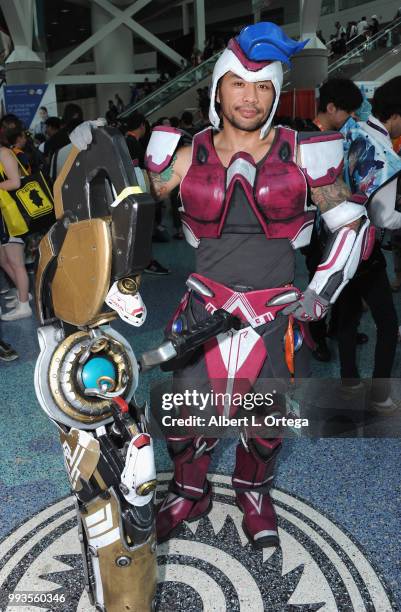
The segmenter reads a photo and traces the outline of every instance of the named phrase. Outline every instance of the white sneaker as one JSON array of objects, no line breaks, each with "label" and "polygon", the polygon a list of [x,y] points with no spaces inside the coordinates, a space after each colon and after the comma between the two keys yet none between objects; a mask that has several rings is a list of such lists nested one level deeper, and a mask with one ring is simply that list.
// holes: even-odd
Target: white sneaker
[{"label": "white sneaker", "polygon": [[[9,296],[5,297],[5,300],[7,300],[6,307],[8,309],[16,307],[19,302],[18,295],[11,295],[13,296]],[[29,292],[28,297],[29,301],[32,301],[32,294],[30,293]]]},{"label": "white sneaker", "polygon": [[1,315],[1,321],[12,321],[20,319],[28,318],[32,316],[32,310],[28,302],[18,302],[15,308],[9,311],[8,313]]},{"label": "white sneaker", "polygon": [[392,415],[400,409],[400,403],[390,397],[388,397],[385,401],[379,402],[375,401],[371,401],[368,411],[373,414],[380,416]]}]

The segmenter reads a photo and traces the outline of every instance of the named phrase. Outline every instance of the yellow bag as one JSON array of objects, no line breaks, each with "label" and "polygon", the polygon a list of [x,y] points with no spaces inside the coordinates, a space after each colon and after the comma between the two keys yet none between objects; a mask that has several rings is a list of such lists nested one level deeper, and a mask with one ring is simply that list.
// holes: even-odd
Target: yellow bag
[{"label": "yellow bag", "polygon": [[27,233],[29,229],[15,201],[8,191],[0,189],[0,209],[10,236],[20,236]]},{"label": "yellow bag", "polygon": [[[41,172],[30,175],[15,155],[24,175],[21,179],[21,185],[17,190],[11,191],[5,191],[0,189],[0,209],[10,236],[20,236],[30,232],[47,230],[49,226],[53,224],[54,220],[54,205],[51,191],[46,181]],[[0,162],[0,173],[5,177],[4,169]]]}]

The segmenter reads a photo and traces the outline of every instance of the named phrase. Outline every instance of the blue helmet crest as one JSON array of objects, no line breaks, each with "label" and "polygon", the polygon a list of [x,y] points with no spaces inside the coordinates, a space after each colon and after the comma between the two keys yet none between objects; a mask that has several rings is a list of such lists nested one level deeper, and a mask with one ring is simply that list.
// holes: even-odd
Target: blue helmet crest
[{"label": "blue helmet crest", "polygon": [[236,39],[242,50],[249,59],[255,61],[271,61],[275,60],[286,63],[289,67],[291,65],[290,58],[299,52],[304,48],[308,41],[297,42],[287,36],[281,28],[272,22],[261,22],[244,27]]}]

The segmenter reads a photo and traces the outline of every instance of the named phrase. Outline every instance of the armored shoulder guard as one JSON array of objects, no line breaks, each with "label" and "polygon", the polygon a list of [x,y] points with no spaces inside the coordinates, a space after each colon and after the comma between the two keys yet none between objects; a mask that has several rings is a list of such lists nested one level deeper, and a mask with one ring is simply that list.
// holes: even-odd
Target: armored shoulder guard
[{"label": "armored shoulder guard", "polygon": [[312,187],[318,187],[334,183],[337,177],[341,175],[343,168],[343,136],[338,132],[300,132],[298,135],[298,143],[300,155],[300,166],[306,177],[308,184]]},{"label": "armored shoulder guard", "polygon": [[175,151],[182,136],[181,130],[167,126],[158,126],[153,129],[146,151],[145,160],[145,165],[148,170],[152,172],[159,173],[163,171],[170,163]]}]

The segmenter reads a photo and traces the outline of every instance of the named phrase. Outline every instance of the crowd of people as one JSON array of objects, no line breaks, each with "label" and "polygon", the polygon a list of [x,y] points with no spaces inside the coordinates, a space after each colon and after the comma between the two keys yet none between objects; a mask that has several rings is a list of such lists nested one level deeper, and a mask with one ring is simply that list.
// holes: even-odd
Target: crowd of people
[{"label": "crowd of people", "polygon": [[[358,330],[359,323],[364,312],[369,309],[377,328],[377,340],[374,358],[374,377],[390,378],[394,358],[398,325],[391,291],[396,292],[401,289],[401,234],[398,230],[391,233],[390,242],[386,242],[382,234],[377,241],[371,261],[363,265],[337,301],[328,318],[311,324],[311,331],[316,343],[314,357],[321,361],[329,361],[333,357],[326,338],[337,338],[342,377],[346,380],[358,380],[356,345],[374,341]],[[67,104],[61,117],[49,117],[45,108],[40,108],[40,121],[29,134],[17,116],[7,114],[0,121],[0,168],[2,172],[0,190],[13,192],[19,185],[21,166],[28,172],[43,171],[51,184],[55,180],[71,148],[69,133],[84,120],[82,109],[77,104]],[[117,119],[123,101],[116,94],[115,101],[109,101],[108,123],[120,129],[124,136],[134,167],[145,169],[145,151],[153,128],[158,125],[167,125],[182,130],[182,144],[190,144],[194,135],[209,125],[207,114],[209,101],[207,88],[197,90],[199,109],[195,118],[192,112],[185,111],[179,116],[161,116],[152,126],[142,114],[134,113],[125,122]],[[30,283],[26,265],[40,237],[27,235],[20,237],[10,236],[2,216],[0,262],[3,278],[0,291],[7,304],[6,312],[1,315],[2,322],[12,321],[32,316]],[[359,88],[348,79],[331,79],[321,86],[316,117],[308,119],[299,118],[275,117],[275,124],[287,126],[299,131],[340,130],[349,118],[356,114],[363,101]],[[184,239],[179,213],[180,196],[177,188],[166,201],[158,202],[154,227],[154,240],[161,242]],[[376,100],[372,111],[380,125],[384,125],[389,138],[397,135],[398,148],[401,134],[392,131],[391,117],[396,114],[401,122],[400,77],[390,82],[383,97]],[[315,273],[316,267],[321,260],[327,238],[323,228],[316,222],[311,245],[304,249],[305,261],[310,277]],[[394,271],[391,286],[388,281],[383,247],[393,251]],[[13,347],[0,340],[0,359],[10,361],[18,357]],[[171,271],[153,258],[145,272],[163,276]],[[165,216],[168,205],[171,209],[173,235],[168,231]]]},{"label": "crowd of people", "polygon": [[373,15],[369,18],[363,15],[359,21],[349,21],[346,26],[342,25],[338,20],[335,24],[335,32],[331,34],[328,42],[326,42],[320,30],[317,34],[321,41],[326,44],[333,55],[341,55],[365,42],[369,43],[370,39],[374,37],[378,34],[380,27],[377,15]]}]

